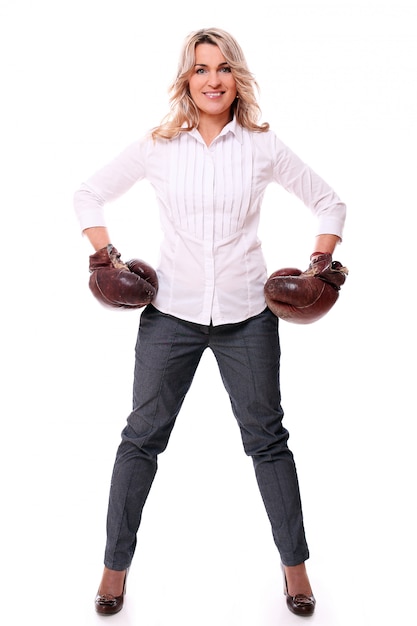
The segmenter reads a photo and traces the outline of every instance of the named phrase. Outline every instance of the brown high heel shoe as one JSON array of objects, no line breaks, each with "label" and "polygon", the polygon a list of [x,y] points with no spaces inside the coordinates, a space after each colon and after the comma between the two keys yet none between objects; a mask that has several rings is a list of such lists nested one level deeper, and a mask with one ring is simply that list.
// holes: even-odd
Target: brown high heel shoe
[{"label": "brown high heel shoe", "polygon": [[287,606],[290,611],[296,615],[301,616],[309,616],[313,615],[315,609],[316,601],[313,595],[309,596],[304,594],[297,594],[294,596],[290,596],[288,592],[288,588],[286,576],[284,566],[281,564],[283,574],[284,584],[284,595],[286,596],[286,600]]},{"label": "brown high heel shoe", "polygon": [[122,594],[119,596],[114,596],[110,594],[100,594],[98,593],[95,599],[95,609],[98,614],[106,616],[115,614],[119,612],[123,607],[124,602],[124,598],[126,591],[126,581],[129,569],[129,567],[125,573],[125,578],[124,578]]}]

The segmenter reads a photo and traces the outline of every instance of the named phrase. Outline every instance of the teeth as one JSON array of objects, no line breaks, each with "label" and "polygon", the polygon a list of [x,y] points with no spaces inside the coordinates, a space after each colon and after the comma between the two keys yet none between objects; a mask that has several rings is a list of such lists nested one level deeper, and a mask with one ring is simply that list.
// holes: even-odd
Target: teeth
[{"label": "teeth", "polygon": [[221,92],[209,93],[205,92],[207,93],[205,95],[210,98],[214,98],[218,97],[222,95]]}]

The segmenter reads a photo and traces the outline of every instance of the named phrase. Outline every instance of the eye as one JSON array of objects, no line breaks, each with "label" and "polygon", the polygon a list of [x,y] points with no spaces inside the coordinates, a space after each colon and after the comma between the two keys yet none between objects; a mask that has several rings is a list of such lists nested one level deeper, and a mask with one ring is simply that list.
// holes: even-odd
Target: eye
[{"label": "eye", "polygon": [[225,67],[223,67],[219,70],[222,72],[227,73],[231,73],[231,68],[227,66]]},{"label": "eye", "polygon": [[204,68],[196,68],[196,74],[204,74],[205,70]]}]

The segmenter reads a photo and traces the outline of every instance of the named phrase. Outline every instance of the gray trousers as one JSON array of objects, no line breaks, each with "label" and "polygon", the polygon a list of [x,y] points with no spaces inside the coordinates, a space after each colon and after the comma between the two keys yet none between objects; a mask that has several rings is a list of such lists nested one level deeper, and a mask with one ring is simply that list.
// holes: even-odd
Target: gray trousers
[{"label": "gray trousers", "polygon": [[280,351],[278,331],[278,319],[268,310],[244,322],[213,327],[190,323],[161,313],[151,305],[142,311],[136,347],[133,398],[133,409],[127,420],[117,452],[112,477],[108,507],[105,564],[110,569],[123,570],[130,566],[135,551],[138,531],[143,508],[157,470],[157,458],[166,448],[171,432],[204,350],[209,347],[215,356],[223,382],[240,429],[244,450],[252,458],[258,485],[271,525],[274,540],[284,565],[296,565],[305,561],[309,555],[305,536],[298,481],[293,456],[287,445],[288,431],[283,427],[279,377]]}]

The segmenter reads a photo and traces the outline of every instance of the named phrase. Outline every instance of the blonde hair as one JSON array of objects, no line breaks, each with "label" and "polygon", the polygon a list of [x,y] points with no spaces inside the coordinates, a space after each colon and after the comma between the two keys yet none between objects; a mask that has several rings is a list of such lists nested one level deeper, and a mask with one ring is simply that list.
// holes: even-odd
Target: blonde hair
[{"label": "blonde hair", "polygon": [[207,43],[218,46],[230,67],[237,86],[237,97],[232,105],[232,112],[238,123],[244,128],[258,132],[268,131],[269,127],[268,123],[257,124],[261,111],[255,96],[255,91],[259,91],[258,84],[249,70],[241,48],[235,39],[224,30],[216,28],[208,28],[193,32],[186,39],[183,45],[176,77],[169,89],[170,97],[170,111],[163,119],[160,125],[152,130],[152,137],[170,139],[176,136],[181,132],[187,132],[197,127],[199,122],[199,112],[191,97],[189,89],[189,79],[194,69],[195,61],[195,48],[202,43]]}]

